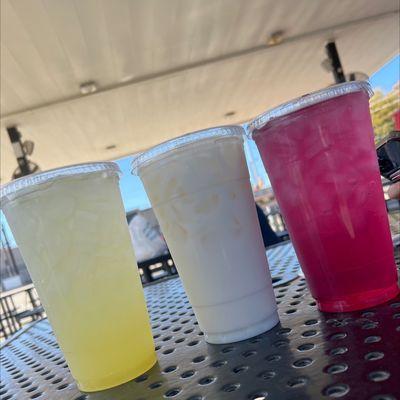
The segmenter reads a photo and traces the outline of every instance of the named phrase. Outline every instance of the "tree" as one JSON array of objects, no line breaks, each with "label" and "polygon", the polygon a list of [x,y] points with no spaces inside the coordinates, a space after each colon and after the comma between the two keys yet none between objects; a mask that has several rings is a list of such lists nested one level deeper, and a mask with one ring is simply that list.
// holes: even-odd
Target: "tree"
[{"label": "tree", "polygon": [[371,99],[370,106],[372,119],[375,135],[375,142],[378,142],[390,133],[394,128],[394,121],[393,117],[396,111],[400,110],[400,83],[398,82],[389,93],[385,94],[380,90],[377,90]]}]

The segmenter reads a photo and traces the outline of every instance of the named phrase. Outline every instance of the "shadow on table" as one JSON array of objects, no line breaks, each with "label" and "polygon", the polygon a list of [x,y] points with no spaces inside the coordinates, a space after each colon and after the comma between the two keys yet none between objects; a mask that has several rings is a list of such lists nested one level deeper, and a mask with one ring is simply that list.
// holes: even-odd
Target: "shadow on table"
[{"label": "shadow on table", "polygon": [[192,398],[227,399],[266,399],[272,394],[281,400],[293,399],[293,394],[300,400],[310,398],[310,380],[303,368],[293,368],[299,358],[296,352],[296,347],[291,344],[290,330],[285,323],[280,323],[269,332],[247,340],[230,344],[218,345],[208,344],[199,351],[194,350],[190,357],[197,358],[204,357],[206,361],[190,366],[195,372],[192,379],[182,379],[181,374],[184,368],[180,368],[178,374],[163,374],[159,362],[145,374],[142,382],[141,377],[115,388],[100,392],[88,393],[81,399],[90,400],[132,400],[172,398],[179,394],[183,398]]},{"label": "shadow on table", "polygon": [[[147,396],[140,397],[143,391],[139,386],[140,381],[141,381],[139,376],[138,378],[116,387],[109,389],[97,392],[86,393],[82,393],[82,399],[87,400],[130,400],[134,399],[141,400],[147,398]],[[154,397],[154,399],[162,398],[164,396],[158,394],[157,387],[163,386],[163,380],[158,378],[157,382],[147,383],[146,386],[153,384],[152,388],[148,388],[148,389]],[[155,376],[159,377],[162,375],[160,367],[157,362],[151,369],[146,372],[146,375]],[[134,395],[136,397],[131,397]]]}]

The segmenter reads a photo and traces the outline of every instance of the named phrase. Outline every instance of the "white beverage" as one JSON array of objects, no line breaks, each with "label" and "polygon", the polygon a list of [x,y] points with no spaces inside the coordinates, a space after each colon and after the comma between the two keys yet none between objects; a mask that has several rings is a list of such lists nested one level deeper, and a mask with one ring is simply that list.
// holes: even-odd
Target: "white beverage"
[{"label": "white beverage", "polygon": [[228,343],[246,339],[266,331],[278,323],[277,309],[251,187],[243,149],[243,130],[239,127],[222,127],[187,135],[155,147],[134,160],[133,167],[141,177],[199,323],[208,343]]},{"label": "white beverage", "polygon": [[118,169],[114,163],[96,163],[70,167],[25,177],[2,188],[2,207],[27,266],[58,341],[79,388],[85,391],[95,391],[118,385],[130,380],[143,373],[157,361],[141,283],[131,243],[124,210],[118,185]]}]

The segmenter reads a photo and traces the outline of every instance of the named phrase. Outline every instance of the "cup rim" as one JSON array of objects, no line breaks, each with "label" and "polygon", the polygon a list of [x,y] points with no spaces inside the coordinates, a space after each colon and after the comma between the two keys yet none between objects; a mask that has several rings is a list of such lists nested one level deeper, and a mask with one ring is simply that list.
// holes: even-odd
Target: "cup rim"
[{"label": "cup rim", "polygon": [[86,163],[82,163],[60,167],[24,176],[0,186],[0,196],[1,206],[3,206],[5,201],[10,199],[11,196],[14,199],[20,195],[22,191],[26,193],[26,189],[35,190],[38,185],[62,178],[79,175],[86,175],[99,172],[104,172],[119,176],[122,172],[117,164],[113,162],[88,162]]},{"label": "cup rim", "polygon": [[335,85],[309,93],[284,103],[265,112],[259,115],[248,124],[247,131],[247,136],[252,139],[255,135],[255,131],[261,129],[273,120],[286,116],[300,110],[324,101],[348,94],[360,91],[365,91],[368,95],[370,99],[373,94],[373,91],[368,81],[353,81]]},{"label": "cup rim", "polygon": [[196,131],[162,142],[135,156],[134,157],[131,163],[131,173],[134,175],[139,175],[140,169],[144,166],[164,157],[172,152],[209,139],[227,137],[245,137],[245,131],[241,125],[225,125]]}]

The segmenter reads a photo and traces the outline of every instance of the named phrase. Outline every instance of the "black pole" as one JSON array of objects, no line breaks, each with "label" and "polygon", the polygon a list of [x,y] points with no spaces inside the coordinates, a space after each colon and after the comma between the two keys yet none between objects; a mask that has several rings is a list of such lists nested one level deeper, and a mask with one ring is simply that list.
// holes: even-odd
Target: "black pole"
[{"label": "black pole", "polygon": [[345,76],[339,56],[335,42],[328,42],[325,47],[328,58],[330,61],[332,68],[333,76],[334,74],[335,83],[341,83],[346,82],[346,80]]},{"label": "black pole", "polygon": [[1,229],[4,238],[5,244],[4,251],[6,247],[7,248],[8,254],[11,260],[11,263],[15,274],[17,275],[19,274],[19,270],[10,245],[8,241],[8,239],[4,228],[2,225]]},{"label": "black pole", "polygon": [[31,174],[32,172],[30,169],[29,163],[26,156],[21,139],[21,135],[15,126],[10,126],[12,127],[7,127],[7,131],[12,145],[14,150],[15,155],[20,169],[20,173],[19,176],[23,176]]}]

